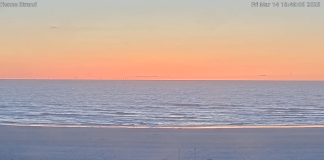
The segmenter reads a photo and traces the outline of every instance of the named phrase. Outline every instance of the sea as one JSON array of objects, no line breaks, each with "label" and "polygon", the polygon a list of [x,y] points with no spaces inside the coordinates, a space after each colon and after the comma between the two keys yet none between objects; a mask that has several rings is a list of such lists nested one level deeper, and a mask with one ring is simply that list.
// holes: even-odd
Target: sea
[{"label": "sea", "polygon": [[206,127],[229,126],[291,126],[324,125],[324,81],[213,81],[169,80],[165,81],[153,80],[138,81],[128,80],[7,80],[1,79],[0,84],[0,125],[27,125],[101,127]]}]

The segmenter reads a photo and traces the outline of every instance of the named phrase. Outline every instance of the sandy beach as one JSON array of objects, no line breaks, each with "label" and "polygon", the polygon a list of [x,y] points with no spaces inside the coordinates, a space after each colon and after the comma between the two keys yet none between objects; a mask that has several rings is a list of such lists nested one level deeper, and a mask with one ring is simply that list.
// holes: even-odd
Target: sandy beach
[{"label": "sandy beach", "polygon": [[244,160],[274,160],[278,159],[311,160],[311,159],[318,160],[324,158],[324,127],[315,128],[311,127],[307,128],[231,128],[205,129],[165,129],[144,128],[140,129],[122,128],[89,128],[67,127],[4,126],[0,126],[0,160],[24,160],[28,159],[33,160],[102,160],[159,160],[166,158],[169,160],[202,160],[210,158],[216,160],[222,159],[231,160],[243,159]]}]

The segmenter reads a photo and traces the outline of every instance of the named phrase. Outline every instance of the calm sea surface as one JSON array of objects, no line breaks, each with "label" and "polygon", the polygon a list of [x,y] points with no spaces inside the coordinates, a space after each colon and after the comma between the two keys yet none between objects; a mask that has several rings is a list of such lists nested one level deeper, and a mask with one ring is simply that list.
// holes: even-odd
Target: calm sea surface
[{"label": "calm sea surface", "polygon": [[169,127],[179,127],[226,126],[295,125],[324,125],[324,82],[274,81],[93,81],[71,80],[0,80],[0,124],[41,125],[119,126]]}]

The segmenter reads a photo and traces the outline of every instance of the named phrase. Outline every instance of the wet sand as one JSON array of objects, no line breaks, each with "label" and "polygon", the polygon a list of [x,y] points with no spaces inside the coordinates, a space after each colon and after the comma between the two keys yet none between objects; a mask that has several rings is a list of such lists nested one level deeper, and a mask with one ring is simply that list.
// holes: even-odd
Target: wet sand
[{"label": "wet sand", "polygon": [[35,160],[123,160],[159,160],[166,158],[169,160],[205,160],[209,158],[216,160],[235,160],[239,159],[246,160],[276,160],[283,159],[306,160],[316,160],[324,158],[324,128],[311,126],[307,127],[251,127],[243,128],[237,127],[225,128],[201,129],[143,128],[99,128],[59,127],[17,126],[0,126],[0,160],[24,160],[28,159]]}]

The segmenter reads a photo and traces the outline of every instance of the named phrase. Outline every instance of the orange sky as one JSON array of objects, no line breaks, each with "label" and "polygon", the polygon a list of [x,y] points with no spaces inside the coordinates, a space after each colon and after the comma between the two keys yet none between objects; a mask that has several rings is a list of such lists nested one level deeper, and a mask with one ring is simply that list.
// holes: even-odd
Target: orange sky
[{"label": "orange sky", "polygon": [[[79,3],[72,8],[59,9],[60,2],[47,2],[33,9],[11,8],[0,10],[0,18],[2,22],[0,27],[2,31],[0,39],[0,78],[18,78],[61,79],[125,79],[191,79],[222,80],[226,79],[235,80],[324,80],[324,25],[323,10],[316,8],[290,9],[292,8],[271,9],[251,8],[248,3],[238,1],[234,8],[227,2],[199,1],[181,1],[177,2],[165,1],[160,4],[143,0],[141,5],[130,8],[131,4],[99,0],[84,12],[85,3]],[[112,10],[102,7],[106,6]]]}]

